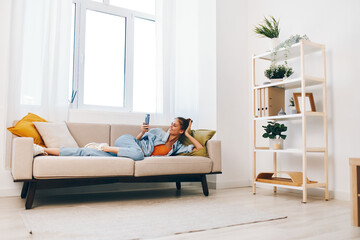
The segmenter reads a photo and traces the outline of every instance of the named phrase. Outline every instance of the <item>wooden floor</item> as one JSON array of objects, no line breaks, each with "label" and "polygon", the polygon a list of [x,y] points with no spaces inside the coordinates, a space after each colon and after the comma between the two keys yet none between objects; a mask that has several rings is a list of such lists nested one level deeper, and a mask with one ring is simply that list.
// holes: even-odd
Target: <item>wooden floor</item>
[{"label": "wooden floor", "polygon": [[[214,190],[210,190],[210,197],[217,198],[230,198],[235,201],[239,201],[246,206],[250,206],[257,209],[270,212],[279,212],[289,217],[281,220],[230,227],[203,232],[189,233],[164,237],[159,239],[169,239],[173,240],[184,239],[269,239],[360,239],[360,228],[351,226],[350,209],[350,202],[335,200],[331,200],[327,202],[322,199],[309,197],[309,202],[305,204],[301,204],[301,195],[285,192],[281,192],[274,194],[271,190],[259,188],[257,195],[253,195],[250,188],[235,188],[237,189]],[[149,199],[149,201],[153,201],[159,198],[163,199],[170,198],[186,198],[197,194],[202,195],[201,187],[184,186],[180,194],[176,192],[175,185],[173,189],[153,190],[94,194],[70,195],[55,196],[55,195],[40,194],[35,197],[34,208],[55,208],[59,206],[79,204],[84,202],[96,204],[98,202],[128,201],[137,202],[133,199]],[[32,211],[30,210],[24,210],[24,200],[19,197],[6,197],[0,198],[0,240],[12,240],[31,239],[31,235],[26,230],[20,214],[23,211]]]}]

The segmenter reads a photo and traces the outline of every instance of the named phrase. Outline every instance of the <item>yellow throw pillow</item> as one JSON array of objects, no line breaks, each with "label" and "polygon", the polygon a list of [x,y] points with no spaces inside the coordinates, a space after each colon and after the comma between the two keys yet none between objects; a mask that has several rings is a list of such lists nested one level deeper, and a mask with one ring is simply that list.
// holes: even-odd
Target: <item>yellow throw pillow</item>
[{"label": "yellow throw pillow", "polygon": [[[191,130],[190,135],[196,139],[204,148],[188,153],[179,154],[179,155],[188,156],[201,156],[208,157],[208,155],[206,145],[207,141],[209,140],[215,135],[216,131],[212,130],[200,129],[196,130]],[[187,146],[193,143],[184,135],[182,135],[179,140],[180,140],[181,143]]]},{"label": "yellow throw pillow", "polygon": [[40,135],[34,125],[33,122],[47,122],[46,120],[32,113],[28,113],[28,115],[23,118],[12,127],[7,128],[9,131],[15,135],[22,137],[30,137],[34,138],[34,143],[39,145],[45,147],[45,145]]},{"label": "yellow throw pillow", "polygon": [[207,147],[203,147],[203,148],[198,150],[187,153],[184,153],[178,155],[185,156],[199,156],[208,157]]}]

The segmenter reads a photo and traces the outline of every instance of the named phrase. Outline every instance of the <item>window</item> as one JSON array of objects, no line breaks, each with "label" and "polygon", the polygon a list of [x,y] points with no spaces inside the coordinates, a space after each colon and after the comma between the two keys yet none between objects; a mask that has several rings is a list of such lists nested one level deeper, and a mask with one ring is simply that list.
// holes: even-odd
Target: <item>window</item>
[{"label": "window", "polygon": [[105,0],[104,2],[84,0],[74,0],[75,8],[75,22],[74,59],[73,90],[77,92],[76,104],[79,108],[88,109],[107,109],[140,112],[159,112],[156,94],[157,85],[156,72],[156,55],[155,0]]},{"label": "window", "polygon": [[104,13],[88,10],[86,14],[85,50],[84,73],[84,104],[89,105],[123,107],[124,91],[124,81],[125,35],[125,18]]},{"label": "window", "polygon": [[150,14],[155,15],[155,0],[114,0],[110,0],[110,4],[124,8],[146,13]]},{"label": "window", "polygon": [[[152,112],[156,112],[156,58],[155,27],[155,23],[151,21],[146,20],[139,18],[135,18],[134,25],[134,71],[133,80],[134,98],[133,105],[134,111],[143,112],[149,111]],[[146,101],[143,101],[143,96],[147,96]],[[146,94],[149,92],[153,93],[155,94]]]},{"label": "window", "polygon": [[74,52],[75,44],[75,26],[76,18],[75,11],[76,7],[75,3],[73,4],[72,5],[72,13],[71,18],[74,24],[71,25],[71,30],[70,45],[70,49],[69,57],[70,55],[69,64],[69,88],[68,87],[69,91],[68,93],[70,103],[72,100],[73,102],[74,83],[74,74],[75,76],[74,67],[74,57],[75,50]]}]

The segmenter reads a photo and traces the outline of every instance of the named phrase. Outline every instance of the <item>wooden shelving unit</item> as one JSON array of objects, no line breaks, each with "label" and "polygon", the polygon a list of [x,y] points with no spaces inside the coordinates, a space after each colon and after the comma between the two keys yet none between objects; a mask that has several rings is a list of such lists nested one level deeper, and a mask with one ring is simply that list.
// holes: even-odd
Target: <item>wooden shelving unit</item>
[{"label": "wooden shelving unit", "polygon": [[[254,55],[252,60],[253,74],[252,78],[253,112],[253,126],[254,130],[253,155],[253,193],[256,194],[256,185],[264,185],[273,186],[275,192],[277,187],[287,188],[301,190],[303,194],[302,200],[303,204],[307,202],[307,190],[310,188],[325,188],[325,200],[329,200],[328,183],[328,150],[327,105],[326,78],[325,45],[314,43],[307,40],[301,40],[300,42],[293,45],[288,51],[281,49],[277,52],[276,59],[277,62],[284,61],[287,54],[287,60],[294,59],[299,59],[301,68],[301,76],[297,78],[291,79],[264,85],[256,85],[255,68],[255,63],[260,60],[271,61],[271,52],[267,52],[259,55]],[[305,109],[305,97],[306,89],[311,86],[317,86],[322,87],[322,96],[323,112],[308,112],[302,111],[302,113],[289,115],[277,116],[257,116],[256,111],[256,95],[258,90],[271,87],[278,87],[286,90],[293,89],[300,89],[301,93],[301,109]],[[302,139],[302,144],[299,148],[275,150],[256,145],[256,122],[265,120],[286,121],[290,123],[294,120],[301,121]],[[257,168],[257,154],[261,152],[267,152],[272,154],[273,158],[273,165],[274,179],[277,179],[278,170],[277,169],[277,155],[290,153],[302,155],[302,172],[300,172],[302,179],[301,183],[296,185],[288,185],[289,179],[281,181],[257,180],[258,175]],[[307,153],[318,153],[323,155],[324,161],[324,182],[309,181],[307,175]],[[307,118],[319,118],[323,120],[323,129],[324,139],[323,146],[307,146],[306,136]],[[315,76],[309,76],[305,75],[305,55],[315,53],[320,51],[322,58],[322,70],[323,76],[319,77]]]}]

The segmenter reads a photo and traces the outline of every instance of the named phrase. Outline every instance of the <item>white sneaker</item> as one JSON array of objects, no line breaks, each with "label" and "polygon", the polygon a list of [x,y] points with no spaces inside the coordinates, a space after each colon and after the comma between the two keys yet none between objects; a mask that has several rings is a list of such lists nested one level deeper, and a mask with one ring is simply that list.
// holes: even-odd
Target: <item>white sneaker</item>
[{"label": "white sneaker", "polygon": [[44,151],[44,147],[40,146],[36,144],[33,144],[33,156],[42,155],[46,155],[48,154]]},{"label": "white sneaker", "polygon": [[91,142],[93,143],[89,143],[84,146],[84,148],[88,148],[93,149],[102,150],[103,147],[108,147],[110,146],[106,143],[99,143]]}]

